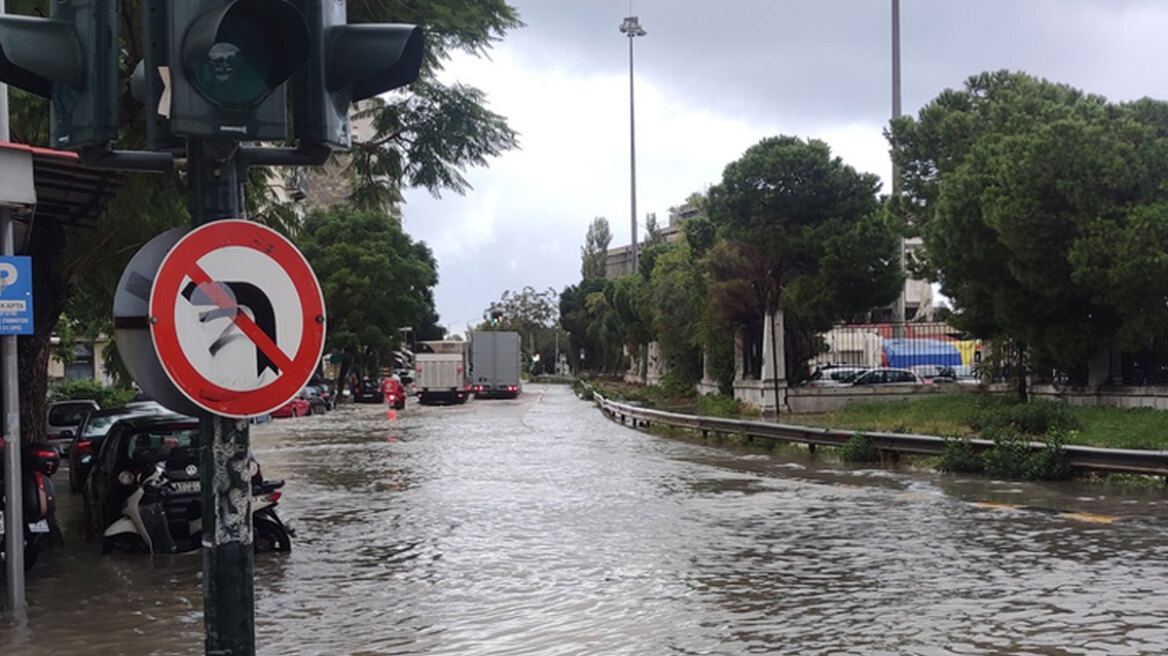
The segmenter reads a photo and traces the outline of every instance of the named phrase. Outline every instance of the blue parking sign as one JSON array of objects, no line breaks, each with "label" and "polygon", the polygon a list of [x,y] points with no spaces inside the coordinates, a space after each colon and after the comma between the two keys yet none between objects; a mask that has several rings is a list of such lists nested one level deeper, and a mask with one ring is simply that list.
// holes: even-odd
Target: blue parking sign
[{"label": "blue parking sign", "polygon": [[31,258],[27,256],[0,256],[0,335],[30,335],[34,333],[33,316],[32,271]]}]

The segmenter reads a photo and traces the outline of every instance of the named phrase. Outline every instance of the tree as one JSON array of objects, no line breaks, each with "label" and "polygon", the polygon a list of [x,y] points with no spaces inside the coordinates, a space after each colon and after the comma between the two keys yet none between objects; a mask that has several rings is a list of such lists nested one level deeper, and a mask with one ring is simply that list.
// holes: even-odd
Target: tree
[{"label": "tree", "polygon": [[896,255],[896,238],[887,225],[876,194],[880,184],[873,174],[861,174],[832,155],[827,145],[819,140],[803,141],[793,137],[772,137],[752,146],[739,160],[726,166],[721,183],[710,189],[708,207],[712,221],[738,246],[739,260],[752,276],[731,286],[739,293],[748,290],[765,314],[784,309],[787,321],[787,378],[797,379],[813,353],[807,333],[827,329],[832,321],[894,300],[903,282]]},{"label": "tree", "polygon": [[657,256],[649,284],[650,306],[654,332],[669,378],[681,389],[691,389],[702,379],[702,328],[704,316],[705,286],[701,270],[696,266],[688,244],[683,240],[666,248]]},{"label": "tree", "polygon": [[644,248],[665,244],[665,236],[662,228],[658,225],[656,213],[648,213],[646,216],[646,236],[642,244]]},{"label": "tree", "polygon": [[[424,3],[387,3],[376,0],[351,0],[347,5],[351,22],[403,22],[423,25],[427,33],[422,78],[407,92],[402,92],[368,110],[378,132],[370,142],[356,144],[351,170],[353,203],[367,208],[400,198],[402,185],[424,187],[435,193],[445,188],[460,192],[468,187],[460,172],[468,166],[483,166],[488,157],[517,146],[516,136],[502,117],[486,110],[483,92],[464,85],[444,85],[436,80],[444,62],[459,51],[483,56],[495,42],[520,25],[517,10],[503,0],[440,0]],[[42,441],[51,330],[67,306],[71,317],[82,325],[102,330],[112,312],[112,286],[137,248],[160,230],[189,221],[180,199],[185,198],[180,176],[178,194],[160,175],[132,174],[96,229],[78,229],[38,222],[32,231],[28,254],[33,257],[36,335],[19,339],[22,440]],[[119,34],[123,65],[119,73],[120,149],[139,149],[145,146],[145,113],[143,105],[131,96],[128,81],[134,65],[143,58],[140,0],[124,0],[120,6]],[[17,89],[10,89],[12,140],[33,145],[45,145],[48,140],[48,101]],[[247,206],[252,217],[291,232],[290,214],[277,206],[264,183],[266,172],[252,172],[247,189]],[[9,13],[49,16],[47,0],[8,0]],[[71,307],[74,292],[84,297]],[[427,331],[435,328],[432,316]]]},{"label": "tree", "polygon": [[498,316],[497,329],[517,332],[528,339],[528,355],[534,353],[536,348],[536,333],[543,329],[551,328],[556,321],[558,314],[557,293],[551,288],[540,291],[531,286],[525,286],[520,292],[504,291],[499,301],[493,301],[484,313],[484,319]]},{"label": "tree", "polygon": [[297,238],[297,244],[315,271],[325,296],[328,327],[325,349],[343,354],[338,389],[342,386],[344,374],[354,365],[364,373],[373,373],[382,361],[389,359],[400,338],[399,328],[417,327],[433,314],[433,289],[438,280],[436,265],[429,247],[423,242],[414,242],[393,219],[384,214],[335,208],[329,211],[313,213],[306,218]]},{"label": "tree", "polygon": [[1168,103],[1146,99],[1118,105],[1068,86],[1037,79],[1021,73],[997,72],[970,77],[962,91],[946,90],[924,108],[917,118],[905,117],[893,122],[889,137],[902,172],[905,201],[897,209],[924,237],[928,269],[954,303],[952,323],[984,339],[1007,337],[1024,347],[1037,365],[1075,370],[1103,348],[1136,348],[1168,326],[1168,265],[1162,257],[1168,246],[1168,120]]},{"label": "tree", "polygon": [[586,234],[585,244],[581,248],[581,270],[582,278],[586,280],[592,278],[602,279],[606,277],[608,248],[612,239],[612,235],[608,221],[605,217],[596,217],[590,225]]}]

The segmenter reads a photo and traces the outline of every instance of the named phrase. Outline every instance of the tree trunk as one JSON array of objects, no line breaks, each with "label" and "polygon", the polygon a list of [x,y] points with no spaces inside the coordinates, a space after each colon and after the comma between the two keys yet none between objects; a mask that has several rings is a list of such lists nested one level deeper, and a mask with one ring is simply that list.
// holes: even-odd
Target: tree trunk
[{"label": "tree trunk", "polygon": [[68,300],[69,284],[63,257],[65,237],[63,228],[58,222],[42,221],[35,224],[28,252],[32,259],[33,277],[34,335],[18,337],[18,370],[21,438],[25,444],[44,442],[46,429],[46,399],[48,379],[47,369],[52,350],[51,341],[52,332]]}]

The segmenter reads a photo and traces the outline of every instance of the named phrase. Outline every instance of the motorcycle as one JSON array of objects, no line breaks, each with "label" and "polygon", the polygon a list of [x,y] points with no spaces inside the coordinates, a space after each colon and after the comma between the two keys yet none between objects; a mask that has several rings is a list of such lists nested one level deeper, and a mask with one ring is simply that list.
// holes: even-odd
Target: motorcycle
[{"label": "motorcycle", "polygon": [[[53,447],[42,445],[26,445],[22,450],[22,490],[24,530],[24,566],[26,570],[32,567],[38,559],[40,550],[50,530],[49,521],[55,511],[55,492],[50,476],[58,470],[61,454]],[[6,562],[6,528],[4,515],[7,504],[5,493],[3,458],[0,457],[0,562]],[[4,440],[0,437],[0,456],[3,455]]]},{"label": "motorcycle", "polygon": [[[188,485],[181,490],[167,478],[165,462],[159,461],[139,473],[139,486],[125,499],[121,516],[104,531],[102,553],[111,553],[119,540],[127,536],[135,536],[142,540],[148,553],[176,553],[193,550],[201,546],[202,521],[199,498],[190,493],[198,491],[197,481],[182,481]],[[291,549],[291,531],[276,514],[275,507],[282,495],[283,480],[265,481],[260,473],[258,463],[252,458],[251,465],[253,543],[256,553],[272,551],[285,553]]]}]

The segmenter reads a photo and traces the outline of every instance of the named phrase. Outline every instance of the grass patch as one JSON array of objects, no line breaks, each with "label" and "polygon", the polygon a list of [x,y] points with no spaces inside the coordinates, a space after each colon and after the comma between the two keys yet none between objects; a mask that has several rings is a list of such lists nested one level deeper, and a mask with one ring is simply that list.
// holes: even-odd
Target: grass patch
[{"label": "grass patch", "polygon": [[843,461],[857,463],[870,463],[879,462],[881,459],[879,451],[873,442],[868,436],[861,434],[856,434],[850,438],[839,450],[840,457]]}]

